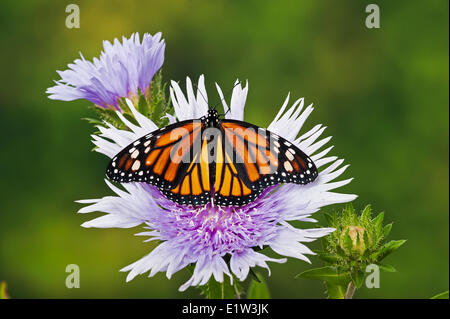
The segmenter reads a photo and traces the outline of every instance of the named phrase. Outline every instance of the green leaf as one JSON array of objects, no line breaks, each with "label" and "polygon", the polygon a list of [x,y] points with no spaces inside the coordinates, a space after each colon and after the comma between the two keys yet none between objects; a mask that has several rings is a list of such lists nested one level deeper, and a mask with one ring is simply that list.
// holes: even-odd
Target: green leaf
[{"label": "green leaf", "polygon": [[131,113],[123,113],[122,115],[130,122],[135,125],[139,126],[138,122],[137,121]]},{"label": "green leaf", "polygon": [[369,248],[373,245],[372,244],[369,238],[368,231],[364,231],[363,235],[364,247],[365,248],[364,253],[363,255],[366,256],[369,254],[370,249],[367,248]]},{"label": "green leaf", "polygon": [[5,281],[1,281],[0,284],[0,299],[10,299],[10,297],[7,290],[7,283]]},{"label": "green leaf", "polygon": [[407,241],[405,240],[392,240],[381,247],[379,251],[375,254],[375,260],[380,261],[399,248]]},{"label": "green leaf", "polygon": [[390,223],[390,224],[385,225],[383,229],[383,238],[387,238],[392,228],[393,224],[394,223]]},{"label": "green leaf", "polygon": [[99,117],[103,126],[105,126],[105,124],[101,121],[104,121],[112,125],[117,128],[122,129],[128,129],[123,123],[118,116],[115,110],[102,108],[103,107],[93,106],[92,108],[96,113],[98,117]]},{"label": "green leaf", "polygon": [[324,281],[333,285],[347,285],[350,280],[350,276],[348,272],[342,273],[338,273],[335,268],[330,266],[325,267],[317,268],[305,271],[297,275],[296,274],[296,278],[311,279],[320,280]]},{"label": "green leaf", "polygon": [[341,258],[335,255],[324,251],[314,250],[314,251],[321,260],[325,262],[333,264],[337,263],[340,259]]},{"label": "green leaf", "polygon": [[252,280],[249,286],[247,294],[247,299],[270,299],[270,295],[268,287],[266,282],[262,276],[258,276],[260,281],[261,282],[258,282],[254,280]]},{"label": "green leaf", "polygon": [[447,289],[447,291],[440,293],[430,298],[431,299],[449,299],[449,292]]},{"label": "green leaf", "polygon": [[397,272],[397,271],[393,266],[385,264],[378,263],[377,265],[380,269],[381,270],[387,272]]},{"label": "green leaf", "polygon": [[262,283],[261,282],[257,275],[253,270],[254,269],[250,268],[249,273],[252,277],[252,279],[256,280],[258,283]]},{"label": "green leaf", "polygon": [[171,105],[170,98],[166,100],[166,96],[165,94],[166,88],[166,84],[162,84],[162,74],[161,69],[154,77],[152,81],[151,88],[151,93],[149,101],[151,111],[150,114],[150,119],[156,124],[160,127],[165,126],[168,122],[167,118],[161,118],[167,113],[171,113],[172,106]]},{"label": "green leaf", "polygon": [[163,102],[161,101],[159,101],[153,105],[153,110],[151,118],[152,120],[153,121],[157,123],[161,122],[162,119],[161,119],[165,114],[165,106]]},{"label": "green leaf", "polygon": [[232,299],[236,298],[236,294],[234,286],[230,284],[229,278],[224,278],[224,281],[222,283],[218,282],[212,277],[207,284],[200,288],[207,299]]},{"label": "green leaf", "polygon": [[328,225],[329,226],[335,225],[334,224],[334,215],[331,215],[327,213],[324,213],[324,216]]},{"label": "green leaf", "polygon": [[[371,217],[371,206],[370,204],[366,206],[362,212],[361,215],[360,219],[364,223],[364,227],[368,222],[369,224]],[[379,216],[378,214],[377,219]]]},{"label": "green leaf", "polygon": [[346,204],[346,206],[344,210],[344,213],[346,213],[350,215],[353,215],[355,213],[353,205],[351,203],[347,203],[349,204]]},{"label": "green leaf", "polygon": [[138,89],[138,104],[137,108],[140,113],[149,118],[150,112],[149,106],[147,100],[144,95],[141,91],[142,90]]},{"label": "green leaf", "polygon": [[365,274],[362,270],[358,269],[357,269],[351,272],[351,278],[356,287],[356,288],[360,288],[362,285],[364,280]]},{"label": "green leaf", "polygon": [[379,238],[380,239],[383,233],[383,225],[384,213],[380,213],[379,215],[372,220],[372,224],[374,225],[376,234],[376,240],[377,242]]},{"label": "green leaf", "polygon": [[103,126],[105,126],[105,123],[100,120],[92,118],[82,118],[82,120],[84,120],[91,124],[98,126],[98,125]]},{"label": "green leaf", "polygon": [[329,299],[344,299],[347,287],[346,285],[336,285],[328,283],[326,283],[326,293]]}]

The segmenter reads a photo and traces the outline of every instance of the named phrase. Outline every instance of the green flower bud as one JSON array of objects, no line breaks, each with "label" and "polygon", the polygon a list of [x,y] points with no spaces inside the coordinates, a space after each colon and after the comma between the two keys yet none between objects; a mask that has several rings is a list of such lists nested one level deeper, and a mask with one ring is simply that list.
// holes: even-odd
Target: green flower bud
[{"label": "green flower bud", "polygon": [[361,226],[346,226],[340,235],[339,242],[340,247],[349,255],[363,255],[366,249],[366,245],[364,239],[365,228]]}]

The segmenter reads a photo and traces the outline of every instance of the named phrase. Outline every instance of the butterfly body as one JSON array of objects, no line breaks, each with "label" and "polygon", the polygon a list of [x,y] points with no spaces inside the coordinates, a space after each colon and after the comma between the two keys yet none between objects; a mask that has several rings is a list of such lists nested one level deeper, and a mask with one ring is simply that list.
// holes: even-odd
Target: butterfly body
[{"label": "butterfly body", "polygon": [[172,124],[148,134],[128,145],[113,158],[108,166],[106,173],[109,179],[120,182],[144,182],[157,186],[166,197],[175,202],[184,205],[203,205],[212,200],[218,206],[241,206],[253,201],[269,186],[282,183],[306,184],[314,181],[319,174],[312,160],[296,146],[278,135],[246,122],[235,120],[221,119],[216,110],[209,110],[208,114],[198,119],[182,121]]}]

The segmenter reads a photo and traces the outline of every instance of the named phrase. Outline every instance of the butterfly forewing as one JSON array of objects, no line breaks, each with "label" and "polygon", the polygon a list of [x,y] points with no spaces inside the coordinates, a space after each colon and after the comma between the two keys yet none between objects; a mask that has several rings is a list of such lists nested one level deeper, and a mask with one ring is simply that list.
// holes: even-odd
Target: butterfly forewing
[{"label": "butterfly forewing", "polygon": [[[266,130],[245,122],[234,120],[222,120],[221,125],[224,135],[224,144],[230,146],[225,148],[225,154],[232,159],[232,166],[236,168],[237,176],[240,183],[245,185],[252,192],[240,196],[234,197],[231,191],[229,195],[222,193],[216,194],[216,202],[220,205],[241,205],[253,201],[264,190],[269,186],[282,183],[287,183],[306,184],[315,180],[318,175],[318,171],[312,160],[296,146],[285,139],[277,135]],[[233,182],[234,176],[230,178]]]},{"label": "butterfly forewing", "polygon": [[107,176],[112,180],[120,182],[146,182],[154,185],[161,189],[171,189],[177,185],[188,169],[188,163],[192,161],[192,153],[191,149],[195,143],[195,140],[200,137],[203,125],[201,121],[195,120],[176,123],[155,131],[144,136],[127,146],[112,159],[107,169]]}]

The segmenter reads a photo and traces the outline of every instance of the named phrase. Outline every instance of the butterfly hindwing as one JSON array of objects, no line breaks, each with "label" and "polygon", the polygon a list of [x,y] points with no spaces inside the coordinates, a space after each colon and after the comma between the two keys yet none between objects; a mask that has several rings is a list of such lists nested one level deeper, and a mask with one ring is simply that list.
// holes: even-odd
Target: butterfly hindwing
[{"label": "butterfly hindwing", "polygon": [[214,200],[217,205],[224,206],[241,206],[255,199],[260,194],[249,188],[249,182],[242,166],[233,159],[233,145],[230,144],[225,136],[225,132],[222,131],[217,142],[216,151],[216,155],[214,160],[215,164],[215,176],[214,181],[215,189]]},{"label": "butterfly hindwing", "polygon": [[[195,145],[191,148],[192,156],[190,161],[184,161],[180,164],[186,169],[181,170],[183,173],[176,186],[171,189],[161,189],[162,193],[168,198],[180,204],[187,205],[203,205],[209,201],[211,197],[211,181],[210,164],[211,162],[207,147],[208,141],[202,135],[192,144]],[[195,143],[199,141],[199,144]]]}]

